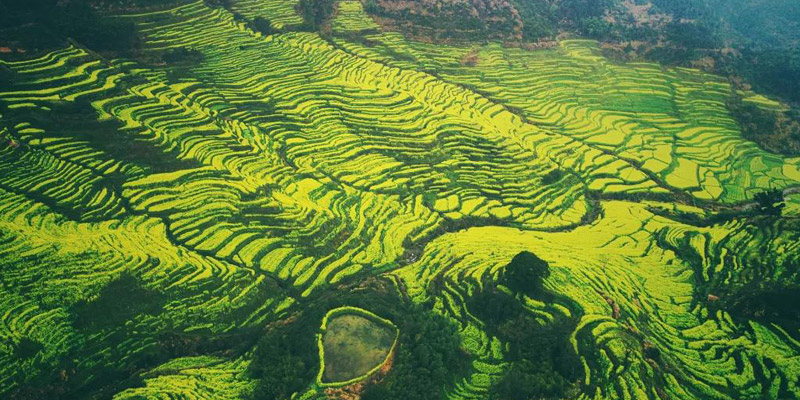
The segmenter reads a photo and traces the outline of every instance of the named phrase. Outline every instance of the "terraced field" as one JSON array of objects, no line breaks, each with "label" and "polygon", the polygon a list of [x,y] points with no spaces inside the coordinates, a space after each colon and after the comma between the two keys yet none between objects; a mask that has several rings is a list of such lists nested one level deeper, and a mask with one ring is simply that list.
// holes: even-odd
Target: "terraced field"
[{"label": "terraced field", "polygon": [[339,1],[337,11],[332,24],[332,28],[333,32],[338,34],[353,33],[357,33],[367,31],[374,31],[380,28],[364,11],[361,1]]},{"label": "terraced field", "polygon": [[[770,188],[789,189],[800,184],[800,160],[770,154],[744,139],[724,104],[733,92],[725,80],[697,71],[640,63],[616,64],[604,59],[593,41],[563,41],[558,48],[533,52],[499,46],[459,47],[409,42],[397,33],[382,32],[357,1],[339,1],[329,37],[293,30],[303,23],[292,2],[233,0],[230,10],[196,1],[165,10],[118,16],[134,23],[143,35],[145,55],[157,56],[171,49],[194,49],[203,60],[181,65],[154,65],[135,59],[106,59],[76,44],[51,53],[0,62],[13,76],[13,84],[0,92],[0,397],[36,392],[68,381],[78,398],[248,398],[259,382],[247,373],[256,345],[239,339],[285,320],[328,294],[348,290],[369,277],[389,279],[414,302],[455,322],[473,369],[447,388],[448,399],[484,399],[509,367],[505,346],[469,308],[469,298],[497,279],[514,255],[526,249],[550,263],[552,273],[543,286],[560,297],[551,303],[524,296],[516,299],[543,325],[563,316],[579,321],[569,340],[584,369],[576,399],[800,399],[800,332],[797,325],[732,315],[709,300],[727,289],[759,280],[797,286],[800,236],[798,196],[789,196],[783,219],[751,218],[742,213],[705,223],[706,211],[743,210],[756,193]],[[138,284],[128,298],[105,294],[104,289],[126,275]],[[283,32],[265,37],[232,13],[250,20],[262,15]],[[325,399],[325,389],[311,380],[293,399]],[[752,103],[774,105],[754,94]],[[91,314],[109,311],[98,323]]]}]

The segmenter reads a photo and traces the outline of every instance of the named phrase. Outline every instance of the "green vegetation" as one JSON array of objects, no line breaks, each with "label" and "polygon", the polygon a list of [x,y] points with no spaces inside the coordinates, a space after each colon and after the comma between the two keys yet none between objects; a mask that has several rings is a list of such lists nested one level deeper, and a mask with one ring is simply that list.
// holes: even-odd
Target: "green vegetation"
[{"label": "green vegetation", "polygon": [[400,331],[395,357],[390,372],[380,383],[369,386],[361,398],[368,400],[383,399],[387,400],[404,399],[416,400],[439,399],[444,395],[447,385],[467,370],[468,356],[462,351],[457,326],[451,321],[434,312],[429,311],[419,306],[411,306],[398,326]]},{"label": "green vegetation", "polygon": [[253,358],[253,362],[249,367],[249,374],[259,380],[255,392],[255,398],[269,399],[274,398],[289,398],[293,393],[298,392],[306,387],[316,374],[319,364],[316,339],[312,331],[307,330],[308,326],[303,323],[289,323],[270,327],[265,335],[259,341]]},{"label": "green vegetation", "polygon": [[389,322],[378,317],[364,310],[353,308],[339,308],[328,313],[323,321],[323,332],[320,338],[320,350],[322,355],[321,372],[321,384],[340,384],[364,379],[379,369],[389,361],[398,335],[397,328]]},{"label": "green vegetation", "polygon": [[[488,399],[507,399],[562,398],[576,395],[576,384],[582,372],[580,361],[569,342],[579,320],[580,310],[570,303],[544,288],[542,281],[550,276],[548,263],[527,251],[523,251],[514,256],[495,283],[486,286],[479,292],[472,295],[467,304],[468,310],[485,323],[487,333],[506,343],[502,358],[510,363],[504,373],[488,392]],[[564,307],[549,318],[542,319],[540,315],[529,312],[524,305],[534,299],[547,307]]]},{"label": "green vegetation", "polygon": [[[488,395],[490,399],[562,398],[577,393],[575,384],[582,373],[581,364],[570,343],[570,335],[575,330],[578,320],[575,316],[557,314],[553,320],[542,320],[525,309],[515,298],[493,287],[474,295],[468,304],[470,311],[485,323],[487,332],[507,344],[503,357],[510,364],[498,382],[490,388]],[[553,295],[542,291],[540,287],[536,296],[538,300],[553,304],[558,301]]]},{"label": "green vegetation", "polygon": [[[601,42],[569,38],[530,50],[484,41],[455,45],[419,42],[380,27],[392,22],[367,15],[373,11],[412,22],[422,36],[436,15],[403,16],[402,9],[384,10],[386,3],[251,0],[113,3],[91,9],[93,29],[106,23],[133,28],[135,44],[100,44],[54,27],[52,41],[0,54],[0,398],[322,399],[355,394],[366,400],[567,398],[572,399],[800,399],[800,335],[796,303],[800,273],[800,160],[749,136],[771,124],[792,137],[789,107],[718,75],[694,69],[608,59]],[[600,12],[609,3],[575,1],[525,36],[569,26],[572,31],[615,37],[615,16]],[[485,3],[464,23],[459,40],[502,30],[483,18],[512,14],[509,3]],[[370,310],[366,320],[327,313],[352,309]],[[14,10],[38,21],[23,24],[32,29],[54,17]],[[672,40],[695,46],[675,25]],[[343,338],[341,322],[364,332]],[[326,335],[346,351],[326,349]],[[748,117],[730,112],[754,106]]]},{"label": "green vegetation", "polygon": [[488,38],[501,38],[519,29],[520,22],[512,4],[506,0],[492,1],[482,0],[458,2],[446,0],[425,1],[415,0],[400,3],[383,0],[366,1],[367,11],[383,18],[391,19],[407,33],[422,37],[464,40],[477,40],[482,41]]},{"label": "green vegetation", "polygon": [[312,31],[316,31],[329,19],[333,12],[334,2],[331,0],[299,0],[298,7],[298,13],[302,16],[305,29]]},{"label": "green vegetation", "polygon": [[[72,38],[98,51],[126,52],[138,46],[138,38],[134,24],[127,22],[106,18],[96,12],[94,0],[68,0],[64,1],[48,0],[34,0],[25,2],[7,1],[0,4],[0,32],[2,36],[0,45],[6,45],[27,51],[41,50],[63,45],[65,37]],[[138,0],[144,3],[153,0]]]},{"label": "green vegetation", "polygon": [[78,328],[89,328],[97,326],[111,326],[120,325],[137,316],[144,315],[150,315],[160,313],[163,309],[165,302],[164,296],[160,293],[142,288],[134,277],[129,274],[124,274],[103,287],[96,298],[90,301],[82,300],[75,303],[71,312],[76,317],[75,324]]},{"label": "green vegetation", "polygon": [[194,64],[202,61],[203,54],[197,50],[180,47],[181,48],[172,48],[164,52],[161,57],[164,63],[169,64],[173,64],[187,63]]},{"label": "green vegetation", "polygon": [[253,29],[265,35],[270,35],[276,32],[275,28],[274,28],[269,20],[263,17],[259,16],[253,20]]},{"label": "green vegetation", "polygon": [[800,122],[791,118],[785,110],[769,108],[758,102],[748,101],[740,96],[732,96],[728,103],[731,114],[737,118],[742,130],[742,136],[757,143],[763,148],[774,153],[789,155],[800,155]]},{"label": "green vegetation", "polygon": [[790,330],[795,330],[799,327],[797,322],[800,315],[793,305],[800,300],[800,289],[795,285],[783,283],[761,283],[751,282],[723,299],[723,307],[734,315],[746,319],[753,319],[770,323],[784,323]]},{"label": "green vegetation", "polygon": [[542,287],[542,280],[550,276],[549,266],[547,262],[541,259],[534,254],[527,251],[523,251],[516,255],[505,268],[503,276],[499,282],[503,284],[516,293],[523,293],[531,295],[541,291]]},{"label": "green vegetation", "polygon": [[754,197],[757,204],[757,211],[762,214],[774,216],[780,216],[785,205],[784,200],[783,191],[776,189],[771,189],[757,193]]},{"label": "green vegetation", "polygon": [[[796,44],[800,38],[800,9],[796,2],[784,0],[761,2],[742,0],[640,0],[634,1],[612,0],[435,0],[429,1],[412,0],[399,3],[388,1],[367,1],[368,10],[371,14],[390,19],[407,34],[422,38],[430,37],[478,43],[494,38],[523,47],[549,47],[557,37],[587,37],[601,41],[605,54],[618,60],[647,60],[669,65],[701,68],[725,77],[740,89],[754,88],[759,92],[779,99],[791,107],[792,113],[780,113],[778,126],[763,126],[759,136],[777,136],[769,140],[774,144],[785,138],[786,127],[800,123],[798,107],[800,100],[800,49]],[[745,112],[741,118],[748,119],[749,110],[734,106],[732,113]],[[791,147],[796,147],[797,139],[793,138]],[[772,152],[777,147],[766,147]]]}]

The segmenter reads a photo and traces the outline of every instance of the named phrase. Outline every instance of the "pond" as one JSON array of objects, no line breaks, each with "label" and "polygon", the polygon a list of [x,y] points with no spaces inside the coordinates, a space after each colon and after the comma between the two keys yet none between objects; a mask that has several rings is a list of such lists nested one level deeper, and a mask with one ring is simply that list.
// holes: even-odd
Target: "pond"
[{"label": "pond", "polygon": [[324,359],[323,382],[343,382],[363,376],[375,368],[383,364],[389,354],[397,334],[396,329],[392,327],[363,316],[352,314],[343,314],[331,317],[328,321],[326,329],[322,337]]}]

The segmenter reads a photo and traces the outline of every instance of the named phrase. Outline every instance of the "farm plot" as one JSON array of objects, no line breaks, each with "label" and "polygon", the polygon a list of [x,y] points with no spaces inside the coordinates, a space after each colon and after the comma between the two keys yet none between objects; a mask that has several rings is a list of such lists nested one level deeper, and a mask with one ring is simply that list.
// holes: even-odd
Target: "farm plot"
[{"label": "farm plot", "polygon": [[[409,285],[409,294],[423,298],[430,295],[431,282],[444,280],[444,289],[436,300],[443,312],[461,322],[466,344],[483,364],[476,364],[475,373],[451,393],[451,398],[478,398],[486,395],[489,383],[499,378],[505,366],[492,338],[481,331],[470,310],[466,300],[489,282],[497,280],[505,264],[521,250],[533,251],[552,265],[552,276],[545,281],[549,290],[566,295],[569,301],[549,304],[525,297],[525,305],[546,324],[559,315],[580,313],[580,321],[571,341],[584,366],[586,375],[582,384],[606,398],[659,398],[655,388],[646,382],[663,378],[668,384],[661,388],[669,397],[735,399],[744,396],[771,398],[795,398],[800,388],[791,382],[798,369],[796,341],[781,328],[752,321],[740,326],[725,312],[710,313],[693,302],[693,285],[704,286],[703,279],[736,279],[746,273],[740,268],[759,259],[745,255],[694,264],[682,261],[676,254],[677,245],[652,246],[653,235],[664,235],[671,244],[684,243],[702,254],[731,254],[729,249],[742,247],[743,226],[736,224],[705,229],[696,229],[650,214],[645,206],[622,203],[606,203],[606,218],[566,233],[539,233],[492,227],[471,229],[442,236],[429,244],[419,261],[395,272]],[[785,234],[771,237],[749,238],[748,248],[764,250],[758,242],[784,247],[794,236]],[[643,350],[648,345],[662,350],[657,360]],[[786,271],[762,271],[765,277],[781,276]],[[685,241],[680,236],[690,232],[697,240]],[[702,266],[716,266],[716,272],[702,270]],[[779,382],[786,382],[788,389],[781,389]]]},{"label": "farm plot", "polygon": [[[23,61],[0,61],[14,79],[0,94],[0,396],[66,377],[73,391],[85,393],[114,381],[115,398],[244,398],[259,384],[247,373],[255,345],[242,337],[287,321],[320,296],[351,288],[369,276],[394,277],[398,292],[458,323],[463,347],[472,359],[472,371],[447,387],[449,399],[483,399],[508,370],[507,347],[468,306],[473,295],[496,283],[509,259],[524,249],[549,262],[553,274],[543,282],[554,301],[518,296],[514,299],[543,326],[565,317],[579,321],[569,340],[580,359],[584,377],[576,385],[579,399],[719,399],[800,397],[797,328],[719,310],[710,301],[728,287],[745,287],[755,276],[780,285],[797,280],[798,228],[783,220],[764,220],[757,226],[743,216],[707,226],[690,223],[704,214],[692,204],[720,207],[750,199],[760,189],[796,186],[800,180],[799,160],[766,153],[740,137],[738,128],[723,106],[731,89],[719,78],[692,70],[666,69],[650,64],[613,64],[601,57],[592,41],[564,41],[558,48],[534,52],[491,45],[468,48],[408,42],[400,35],[380,31],[358,2],[340,1],[331,39],[290,29],[303,23],[292,2],[232,0],[230,10],[194,1],[167,10],[124,16],[143,33],[143,53],[154,60],[173,50],[194,50],[198,60],[180,65],[148,65],[136,60],[105,60],[76,45]],[[366,374],[385,354],[386,335],[372,335],[369,363],[322,383]],[[241,21],[264,17],[284,32],[264,37]],[[324,398],[325,386],[311,381],[294,398]],[[796,215],[796,199],[792,196],[786,215]],[[121,311],[113,319],[96,310]],[[153,302],[134,301],[145,292]]]},{"label": "farm plot", "polygon": [[332,31],[335,33],[348,33],[352,34],[367,31],[374,31],[379,29],[379,26],[364,12],[362,4],[360,0],[352,0],[348,1],[339,1],[337,7],[336,16],[332,22]]},{"label": "farm plot", "polygon": [[231,10],[249,19],[253,20],[258,17],[267,18],[273,28],[281,30],[299,27],[303,24],[303,19],[296,11],[299,1],[295,0],[231,0],[230,5]]}]

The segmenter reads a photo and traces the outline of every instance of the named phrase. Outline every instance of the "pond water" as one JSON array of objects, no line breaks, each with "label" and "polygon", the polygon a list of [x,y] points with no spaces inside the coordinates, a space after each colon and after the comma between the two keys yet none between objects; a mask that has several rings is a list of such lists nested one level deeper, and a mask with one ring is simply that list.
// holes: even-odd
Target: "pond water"
[{"label": "pond water", "polygon": [[390,327],[361,316],[348,314],[333,317],[328,321],[326,330],[323,336],[323,349],[325,362],[323,376],[324,382],[340,382],[350,380],[365,374],[384,362],[392,346],[397,332]]}]

